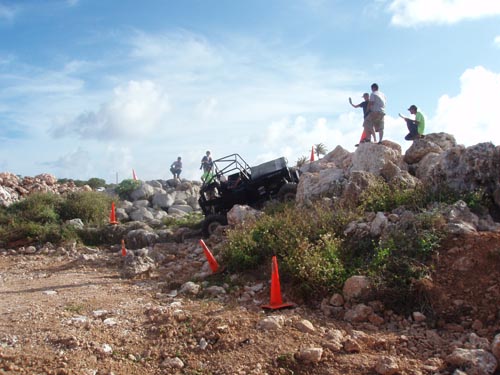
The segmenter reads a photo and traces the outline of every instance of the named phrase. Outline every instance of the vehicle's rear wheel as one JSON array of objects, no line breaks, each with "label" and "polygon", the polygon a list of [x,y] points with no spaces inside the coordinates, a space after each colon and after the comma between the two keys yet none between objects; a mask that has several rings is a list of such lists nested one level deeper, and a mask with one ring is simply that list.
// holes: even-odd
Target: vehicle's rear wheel
[{"label": "vehicle's rear wheel", "polygon": [[221,225],[227,225],[227,219],[226,215],[208,215],[203,222],[203,228],[202,226],[203,236],[208,237],[215,232],[216,228]]},{"label": "vehicle's rear wheel", "polygon": [[281,187],[278,193],[278,199],[282,202],[290,202],[295,201],[295,199],[297,191],[297,184],[295,183],[287,183]]}]

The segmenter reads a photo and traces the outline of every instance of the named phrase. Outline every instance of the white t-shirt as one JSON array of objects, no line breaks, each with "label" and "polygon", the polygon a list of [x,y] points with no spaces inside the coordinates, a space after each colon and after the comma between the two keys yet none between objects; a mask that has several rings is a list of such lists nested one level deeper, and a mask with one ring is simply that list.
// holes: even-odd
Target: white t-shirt
[{"label": "white t-shirt", "polygon": [[374,91],[376,92],[372,92],[369,99],[372,104],[370,110],[373,112],[381,112],[385,114],[385,108],[386,100],[385,96],[382,92],[378,91]]}]

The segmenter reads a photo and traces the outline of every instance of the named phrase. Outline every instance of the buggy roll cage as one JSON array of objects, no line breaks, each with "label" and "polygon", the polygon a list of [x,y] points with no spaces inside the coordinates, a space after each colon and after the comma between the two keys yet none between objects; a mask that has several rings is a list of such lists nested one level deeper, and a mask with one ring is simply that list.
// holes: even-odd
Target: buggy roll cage
[{"label": "buggy roll cage", "polygon": [[213,173],[213,177],[206,180],[202,185],[208,185],[215,181],[219,181],[223,175],[227,180],[240,178],[244,180],[251,180],[251,168],[243,159],[240,155],[235,153],[218,159],[214,160],[212,169]]}]

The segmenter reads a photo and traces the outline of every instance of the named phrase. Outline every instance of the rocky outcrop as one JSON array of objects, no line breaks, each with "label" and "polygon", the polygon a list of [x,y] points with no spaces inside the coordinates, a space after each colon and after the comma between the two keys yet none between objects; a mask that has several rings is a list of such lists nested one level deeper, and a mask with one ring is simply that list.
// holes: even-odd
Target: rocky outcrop
[{"label": "rocky outcrop", "polygon": [[121,201],[116,212],[117,220],[121,222],[132,221],[142,221],[154,225],[159,224],[165,217],[181,217],[193,212],[199,212],[200,208],[198,204],[199,191],[201,183],[197,181],[193,181],[183,180],[182,182],[173,179],[165,180],[141,181],[141,185],[135,190],[129,193],[129,199]]},{"label": "rocky outcrop", "polygon": [[296,200],[299,205],[306,205],[321,198],[328,197],[352,206],[357,204],[363,191],[381,179],[390,184],[395,184],[399,186],[414,187],[421,185],[433,190],[446,189],[466,193],[480,191],[487,193],[500,209],[500,147],[489,143],[483,143],[469,147],[458,145],[452,135],[444,133],[434,133],[414,141],[411,147],[402,156],[400,146],[387,140],[379,144],[363,143],[351,154],[339,146],[321,160],[307,164],[301,168],[302,175],[298,187]]},{"label": "rocky outcrop", "polygon": [[9,172],[0,172],[0,206],[8,206],[29,196],[30,194],[42,192],[61,194],[77,191],[88,191],[93,190],[88,186],[78,187],[71,181],[59,185],[55,176],[48,174],[41,174],[34,177],[21,177]]}]

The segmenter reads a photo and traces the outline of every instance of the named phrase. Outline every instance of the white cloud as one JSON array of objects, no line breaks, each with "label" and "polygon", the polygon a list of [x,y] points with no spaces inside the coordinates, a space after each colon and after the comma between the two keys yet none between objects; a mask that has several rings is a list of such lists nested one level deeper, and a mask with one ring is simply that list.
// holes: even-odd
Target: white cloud
[{"label": "white cloud", "polygon": [[73,134],[77,134],[82,138],[98,139],[106,141],[110,139],[130,137],[143,138],[154,133],[155,129],[162,123],[163,116],[171,109],[168,98],[159,87],[150,81],[131,81],[125,85],[115,88],[112,100],[103,104],[97,112],[89,111],[82,113],[72,121],[59,124],[52,130],[53,135],[60,137]]},{"label": "white cloud", "polygon": [[421,24],[452,24],[469,19],[477,19],[490,16],[500,16],[500,2],[489,0],[393,0],[388,7],[389,12],[392,13],[391,23],[396,26],[409,27]]},{"label": "white cloud", "polygon": [[500,47],[500,35],[499,35],[495,37],[494,40],[494,45],[498,47]]},{"label": "white cloud", "polygon": [[80,0],[67,0],[67,4],[70,6],[74,6],[78,5],[78,4]]},{"label": "white cloud", "polygon": [[458,143],[468,146],[483,142],[492,141],[495,145],[500,145],[500,134],[498,130],[498,113],[494,110],[500,101],[500,73],[494,73],[480,66],[464,71],[460,79],[461,86],[459,94],[455,96],[443,95],[439,100],[436,115],[430,122],[433,132],[445,132],[454,135]]}]

